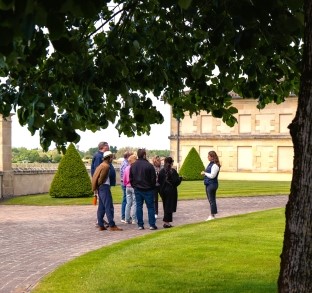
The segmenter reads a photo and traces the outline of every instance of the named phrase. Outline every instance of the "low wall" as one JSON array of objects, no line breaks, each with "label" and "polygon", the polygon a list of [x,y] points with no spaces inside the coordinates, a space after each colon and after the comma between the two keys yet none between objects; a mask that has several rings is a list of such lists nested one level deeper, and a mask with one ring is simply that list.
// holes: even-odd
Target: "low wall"
[{"label": "low wall", "polygon": [[26,171],[22,172],[14,173],[14,179],[13,184],[14,192],[14,196],[26,195],[33,194],[48,193],[50,188],[51,183],[54,177],[56,170],[48,170],[46,171]]},{"label": "low wall", "polygon": [[[28,168],[22,169],[20,168],[16,168],[12,170],[14,175],[13,178],[13,196],[29,195],[36,194],[48,193],[49,192],[52,181],[57,170],[55,169],[32,168]],[[118,185],[120,182],[120,175],[119,168],[115,168],[116,172],[116,181]],[[3,173],[0,172],[0,186],[2,186],[3,177]],[[4,197],[1,189],[0,199]],[[87,168],[88,172],[90,176],[90,169]]]}]

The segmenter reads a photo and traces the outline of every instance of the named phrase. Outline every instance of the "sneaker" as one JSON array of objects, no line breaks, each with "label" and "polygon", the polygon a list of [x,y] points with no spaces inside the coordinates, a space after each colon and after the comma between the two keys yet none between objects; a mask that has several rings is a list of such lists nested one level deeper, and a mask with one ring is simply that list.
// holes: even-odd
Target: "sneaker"
[{"label": "sneaker", "polygon": [[170,224],[165,224],[167,223],[163,224],[163,228],[169,228],[174,227]]},{"label": "sneaker", "polygon": [[158,229],[157,226],[153,225],[155,226],[151,226],[150,229],[151,230],[157,230]]},{"label": "sneaker", "polygon": [[115,225],[116,226],[109,227],[109,231],[120,231],[124,230],[120,228]]},{"label": "sneaker", "polygon": [[125,219],[121,219],[121,223],[126,223],[126,220]]},{"label": "sneaker", "polygon": [[138,229],[140,230],[144,230],[144,226],[139,226]]},{"label": "sneaker", "polygon": [[108,229],[103,226],[99,226],[99,230],[102,231],[106,230]]},{"label": "sneaker", "polygon": [[206,220],[207,221],[214,220],[215,218],[215,217],[210,215]]}]

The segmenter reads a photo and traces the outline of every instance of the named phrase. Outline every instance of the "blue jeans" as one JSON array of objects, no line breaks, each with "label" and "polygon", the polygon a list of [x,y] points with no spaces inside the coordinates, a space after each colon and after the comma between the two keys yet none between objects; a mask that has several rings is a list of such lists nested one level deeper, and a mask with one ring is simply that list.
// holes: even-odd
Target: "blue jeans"
[{"label": "blue jeans", "polygon": [[205,184],[206,190],[206,192],[207,198],[210,204],[211,214],[212,215],[218,214],[217,213],[216,195],[216,192],[218,188],[218,183],[214,183],[206,185]]},{"label": "blue jeans", "polygon": [[125,218],[126,222],[130,222],[130,217],[131,207],[133,208],[132,211],[132,215],[131,215],[133,223],[134,222],[136,222],[136,202],[134,190],[132,187],[126,187],[126,196],[127,202],[125,212]]},{"label": "blue jeans", "polygon": [[115,226],[114,217],[114,209],[111,191],[110,189],[110,185],[104,184],[103,184],[99,186],[98,193],[99,198],[98,205],[97,215],[98,223],[99,226],[102,227],[104,226],[104,222],[103,219],[105,214],[106,214],[108,221],[109,226],[111,227]]},{"label": "blue jeans", "polygon": [[121,219],[124,220],[125,220],[125,216],[126,202],[127,204],[126,197],[126,186],[124,186],[121,182],[122,196],[121,211]]},{"label": "blue jeans", "polygon": [[143,205],[144,201],[145,201],[148,212],[148,217],[149,225],[154,227],[156,222],[155,218],[154,199],[154,190],[144,191],[136,189],[134,189],[136,199],[137,209],[136,216],[137,214],[137,222],[139,227],[143,227],[144,226],[143,215]]}]

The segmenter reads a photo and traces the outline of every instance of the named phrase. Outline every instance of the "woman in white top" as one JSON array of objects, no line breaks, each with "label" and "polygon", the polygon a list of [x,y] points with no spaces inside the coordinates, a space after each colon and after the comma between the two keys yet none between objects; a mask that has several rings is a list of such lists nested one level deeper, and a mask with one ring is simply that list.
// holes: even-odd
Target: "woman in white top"
[{"label": "woman in white top", "polygon": [[215,215],[217,214],[216,193],[216,192],[218,188],[218,177],[221,165],[218,156],[215,151],[211,151],[208,153],[208,157],[209,163],[206,169],[206,170],[201,172],[201,175],[204,175],[204,181],[206,193],[208,200],[210,204],[211,215],[206,219],[208,220],[206,221],[215,219]]}]

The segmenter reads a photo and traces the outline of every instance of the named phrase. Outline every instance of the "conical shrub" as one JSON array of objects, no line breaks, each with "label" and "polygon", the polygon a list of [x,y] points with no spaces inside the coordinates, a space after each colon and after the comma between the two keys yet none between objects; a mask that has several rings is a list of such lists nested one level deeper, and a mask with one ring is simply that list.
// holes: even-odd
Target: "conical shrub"
[{"label": "conical shrub", "polygon": [[72,142],[68,147],[65,154],[62,158],[59,164],[58,169],[53,179],[51,184],[49,193],[51,197],[60,198],[67,198],[88,197],[93,195],[91,181],[86,168],[78,152]]},{"label": "conical shrub", "polygon": [[184,181],[185,180],[191,181],[198,180],[203,180],[203,176],[200,174],[205,168],[203,163],[198,153],[194,147],[192,147],[185,159],[179,171],[180,176],[182,176]]}]

